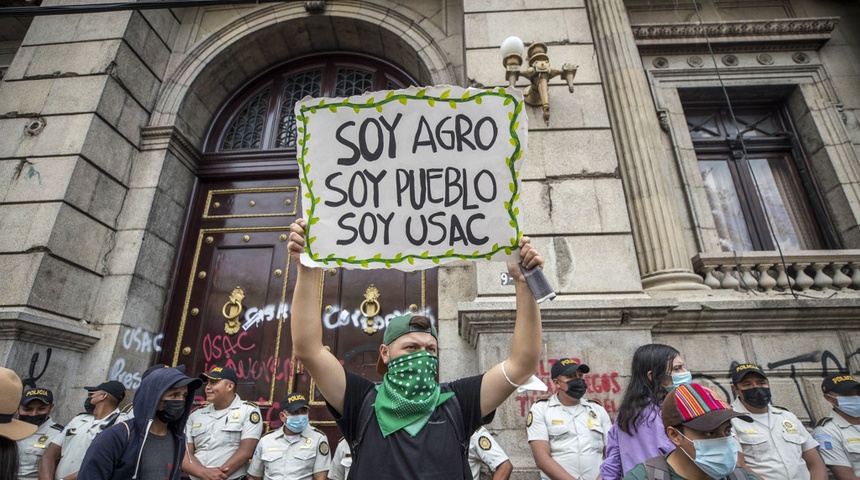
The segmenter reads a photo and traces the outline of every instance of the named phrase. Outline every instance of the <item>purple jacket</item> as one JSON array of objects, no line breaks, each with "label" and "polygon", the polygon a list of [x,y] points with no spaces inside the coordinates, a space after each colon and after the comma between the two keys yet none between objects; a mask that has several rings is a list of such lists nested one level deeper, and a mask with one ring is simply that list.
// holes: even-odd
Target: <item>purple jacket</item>
[{"label": "purple jacket", "polygon": [[603,480],[620,480],[632,469],[638,464],[656,456],[668,453],[676,448],[667,437],[662,420],[661,407],[655,403],[644,409],[636,424],[637,429],[633,436],[622,431],[618,426],[617,422],[609,429],[606,449],[606,458],[599,468]]}]

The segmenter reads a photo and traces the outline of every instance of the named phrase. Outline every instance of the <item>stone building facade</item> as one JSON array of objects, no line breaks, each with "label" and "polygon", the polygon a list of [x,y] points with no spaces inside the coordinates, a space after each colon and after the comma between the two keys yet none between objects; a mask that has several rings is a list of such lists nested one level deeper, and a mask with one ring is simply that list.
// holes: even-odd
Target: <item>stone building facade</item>
[{"label": "stone building facade", "polygon": [[[522,173],[525,227],[547,259],[546,273],[560,297],[542,306],[545,348],[539,374],[546,379],[553,360],[573,356],[590,365],[589,394],[615,413],[636,346],[657,341],[678,347],[693,373],[728,391],[727,371],[733,361],[760,363],[771,376],[775,400],[809,422],[827,412],[817,387],[826,372],[860,370],[860,57],[860,3],[805,0],[675,2],[667,0],[402,0],[327,0],[16,17],[0,16],[0,226],[0,271],[7,282],[0,293],[0,361],[31,382],[56,390],[61,421],[77,413],[85,386],[115,377],[134,390],[144,369],[153,362],[186,363],[194,369],[229,360],[251,377],[245,391],[270,407],[287,390],[313,388],[289,354],[289,275],[281,236],[300,199],[289,141],[271,132],[231,144],[239,119],[262,129],[288,121],[267,110],[253,119],[254,100],[313,65],[342,65],[388,78],[381,88],[408,84],[494,87],[507,85],[498,47],[508,35],[546,44],[552,65],[577,64],[573,93],[560,77],[549,81],[551,117],[546,125],[539,108],[529,107],[529,148]],[[461,262],[405,279],[404,304],[430,314],[440,325],[442,379],[483,371],[506,356],[514,321],[512,287],[499,280],[505,265]],[[500,408],[492,427],[516,467],[515,478],[538,478],[524,434],[524,417],[535,396],[516,395]],[[230,293],[238,279],[229,273],[247,260],[225,252],[240,251],[244,242],[269,250],[276,280],[259,280],[273,292],[253,306]],[[330,271],[342,308],[337,321],[350,348],[372,353],[379,341],[349,316],[368,289],[366,278]],[[252,341],[252,333],[223,334],[225,317],[272,327]],[[384,314],[406,307],[388,302]],[[340,307],[322,304],[324,315]],[[42,7],[68,4],[45,0]]]}]

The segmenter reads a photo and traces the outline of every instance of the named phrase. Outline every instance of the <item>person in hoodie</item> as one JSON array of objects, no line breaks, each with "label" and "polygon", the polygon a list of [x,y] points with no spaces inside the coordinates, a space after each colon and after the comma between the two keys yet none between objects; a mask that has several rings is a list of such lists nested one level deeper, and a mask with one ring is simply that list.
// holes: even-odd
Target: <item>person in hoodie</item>
[{"label": "person in hoodie", "polygon": [[78,478],[90,480],[176,480],[180,478],[182,460],[186,451],[185,427],[192,405],[194,391],[202,386],[202,380],[188,377],[177,369],[165,367],[154,371],[143,380],[135,396],[135,416],[130,420],[114,425],[96,436],[83,461]]}]

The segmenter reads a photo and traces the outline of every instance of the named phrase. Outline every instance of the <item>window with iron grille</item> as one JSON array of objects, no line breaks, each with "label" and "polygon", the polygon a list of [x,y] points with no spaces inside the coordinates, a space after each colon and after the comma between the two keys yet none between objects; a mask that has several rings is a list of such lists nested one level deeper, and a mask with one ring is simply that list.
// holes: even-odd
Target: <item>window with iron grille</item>
[{"label": "window with iron grille", "polygon": [[404,88],[414,83],[407,75],[392,65],[367,57],[352,55],[333,55],[326,58],[319,57],[289,64],[270,72],[253,82],[231,100],[214,124],[206,149],[207,153],[240,155],[244,153],[283,149],[294,152],[296,143],[295,104],[304,97],[346,97],[358,95],[371,91]]}]

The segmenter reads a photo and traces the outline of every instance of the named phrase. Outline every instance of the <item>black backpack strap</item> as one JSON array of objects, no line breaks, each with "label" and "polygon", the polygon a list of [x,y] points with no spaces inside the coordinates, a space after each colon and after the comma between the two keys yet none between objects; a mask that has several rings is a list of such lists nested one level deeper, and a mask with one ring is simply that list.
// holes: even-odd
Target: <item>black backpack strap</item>
[{"label": "black backpack strap", "polygon": [[350,445],[353,457],[357,459],[359,452],[359,447],[375,412],[374,405],[377,394],[376,388],[371,388],[364,397],[359,412],[359,429],[357,434]]},{"label": "black backpack strap", "polygon": [[670,480],[670,468],[663,454],[645,461],[644,464],[647,474],[648,480]]},{"label": "black backpack strap", "polygon": [[114,425],[119,417],[120,416],[120,412],[115,412],[108,417],[107,417],[104,423],[100,426],[100,430],[104,430]]},{"label": "black backpack strap", "polygon": [[[461,455],[461,462],[463,466],[464,480],[470,480],[472,477],[471,469],[468,462],[468,458],[471,436],[465,432],[463,413],[460,403],[455,394],[441,405],[444,412],[454,427],[460,445]],[[443,392],[447,392],[451,391],[450,387],[445,383],[440,390]]]}]

